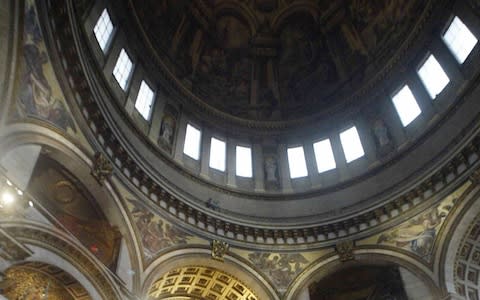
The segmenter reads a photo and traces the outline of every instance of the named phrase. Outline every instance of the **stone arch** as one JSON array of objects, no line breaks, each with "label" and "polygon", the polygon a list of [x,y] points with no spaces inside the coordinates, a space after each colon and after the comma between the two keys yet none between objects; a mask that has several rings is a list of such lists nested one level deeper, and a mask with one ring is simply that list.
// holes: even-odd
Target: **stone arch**
[{"label": "stone arch", "polygon": [[475,183],[468,192],[463,200],[450,219],[442,236],[441,252],[436,259],[436,266],[439,277],[439,282],[442,289],[445,294],[457,294],[457,267],[460,259],[463,261],[463,265],[468,268],[463,270],[467,273],[473,254],[472,248],[467,249],[468,245],[472,246],[476,243],[471,239],[469,241],[469,236],[475,228],[475,225],[480,225],[480,201],[478,201],[480,194],[480,187],[477,180],[471,180]]},{"label": "stone arch", "polygon": [[[31,250],[33,254],[25,259],[26,262],[39,262],[52,265],[65,271],[75,278],[87,291],[90,296],[94,299],[120,299],[121,295],[110,272],[89,252],[76,241],[73,240],[64,233],[59,230],[48,228],[40,223],[28,222],[19,223],[17,222],[3,223],[2,227],[18,241]],[[10,267],[3,265],[3,268]]]},{"label": "stone arch", "polygon": [[214,7],[214,15],[217,16],[232,15],[237,17],[243,21],[248,27],[250,31],[250,36],[255,36],[259,25],[258,21],[254,14],[250,11],[248,7],[241,3],[236,2],[231,0],[222,1]]},{"label": "stone arch", "polygon": [[55,299],[84,300],[89,300],[93,299],[85,287],[73,276],[63,269],[48,263],[32,261],[12,265],[8,269],[4,271],[5,276],[1,283],[4,295],[9,297],[9,299],[16,299],[21,297],[40,296],[47,298],[51,297]]},{"label": "stone arch", "polygon": [[247,263],[240,258],[229,254],[225,255],[224,262],[212,259],[210,249],[195,247],[185,248],[166,253],[150,264],[145,271],[145,275],[143,285],[142,297],[146,298],[150,288],[155,281],[162,276],[175,269],[192,266],[206,266],[234,276],[240,282],[254,292],[258,299],[266,299],[279,300],[279,297],[270,283],[260,274],[256,271]]},{"label": "stone arch", "polygon": [[[57,162],[68,171],[75,175],[80,182],[85,186],[95,199],[103,199],[106,201],[97,201],[109,222],[119,227],[126,245],[128,254],[124,256],[135,269],[141,269],[141,253],[140,248],[134,235],[134,230],[129,218],[126,206],[113,180],[111,179],[106,180],[102,187],[90,174],[93,163],[93,159],[92,150],[83,148],[79,145],[72,142],[59,131],[34,124],[21,123],[23,124],[15,124],[5,127],[0,134],[0,160],[8,154],[13,152],[22,147],[36,145],[48,150],[48,156]],[[135,291],[140,288],[140,279],[138,274],[134,274],[132,282],[132,290]]]},{"label": "stone arch", "polygon": [[320,15],[319,7],[315,4],[311,2],[301,2],[299,3],[294,3],[286,7],[282,10],[273,18],[272,23],[272,29],[274,33],[278,33],[282,27],[288,20],[291,16],[299,14],[303,14],[307,15],[311,17],[315,23],[317,23],[321,14]]},{"label": "stone arch", "polygon": [[370,249],[365,248],[354,251],[355,259],[350,261],[342,262],[338,255],[327,255],[327,257],[323,257],[314,262],[300,274],[297,277],[291,284],[286,293],[283,299],[297,299],[301,293],[307,289],[310,284],[326,278],[335,273],[352,267],[367,266],[396,266],[407,271],[409,276],[415,276],[422,284],[423,293],[428,293],[434,299],[441,299],[441,293],[434,281],[432,272],[425,265],[420,263],[413,258],[407,255],[390,250],[382,249]]}]

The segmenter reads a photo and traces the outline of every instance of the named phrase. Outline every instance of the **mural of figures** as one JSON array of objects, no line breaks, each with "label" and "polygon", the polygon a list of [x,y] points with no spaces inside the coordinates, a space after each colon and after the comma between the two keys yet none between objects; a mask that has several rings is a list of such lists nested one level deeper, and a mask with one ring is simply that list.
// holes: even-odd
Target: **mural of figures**
[{"label": "mural of figures", "polygon": [[165,106],[164,116],[162,122],[160,131],[159,144],[166,146],[170,150],[174,140],[176,125],[178,115],[178,111],[173,107],[169,105]]},{"label": "mural of figures", "polygon": [[137,201],[132,199],[127,199],[133,206],[131,210],[131,214],[138,231],[139,236],[143,245],[145,257],[149,259],[153,258],[157,253],[166,248],[177,245],[186,244],[187,242],[192,236],[188,235],[171,224],[164,221],[156,216]]},{"label": "mural of figures", "polygon": [[[280,2],[275,0],[235,1],[225,6],[226,0],[202,1],[140,0],[133,3],[136,16],[161,58],[166,60],[171,72],[178,77],[178,82],[210,106],[237,117],[265,120],[287,120],[307,115],[335,102],[332,96],[341,90],[351,94],[351,89],[359,88],[386,66],[392,56],[420,23],[428,2],[417,0],[393,0],[389,1],[373,0],[333,1],[316,0],[306,1],[286,1]],[[271,89],[274,97],[262,97],[264,89]]]},{"label": "mural of figures", "polygon": [[466,183],[446,198],[438,205],[413,218],[406,222],[401,224],[393,229],[381,234],[376,237],[376,243],[393,246],[412,252],[419,256],[425,260],[430,261],[432,257],[432,250],[438,233],[447,216],[455,204],[470,184]]},{"label": "mural of figures", "polygon": [[329,53],[322,33],[315,29],[314,21],[307,15],[292,15],[280,32],[281,47],[278,61],[279,79],[279,88],[284,101],[286,101],[288,108],[283,108],[289,111],[284,114],[291,114],[301,107],[305,107],[304,102],[309,100],[305,98],[311,95],[305,93],[315,87],[317,96],[325,95],[328,91],[330,86],[339,78],[333,61]]},{"label": "mural of figures", "polygon": [[[195,93],[209,98],[212,103],[217,107],[235,114],[246,114],[245,108],[249,103],[249,98],[252,62],[248,56],[248,47],[250,36],[249,30],[245,24],[237,18],[232,16],[223,16],[217,22],[216,27],[215,40],[205,41],[206,45],[201,51],[198,65],[192,74],[192,88]],[[204,35],[205,40],[208,35]]]},{"label": "mural of figures", "polygon": [[38,25],[36,12],[32,1],[27,1],[25,7],[25,15],[24,38],[23,50],[24,60],[21,64],[22,68],[17,104],[17,111],[18,117],[22,118],[31,117],[46,121],[64,130],[69,129],[76,133],[76,127],[68,110],[52,69],[49,63],[39,25]]},{"label": "mural of figures", "polygon": [[302,254],[280,253],[253,252],[248,255],[248,259],[258,268],[271,279],[275,286],[280,290],[286,289],[295,276],[301,272],[309,262]]},{"label": "mural of figures", "polygon": [[114,270],[116,265],[121,238],[119,230],[111,225],[93,199],[93,197],[68,171],[64,169],[56,162],[43,155],[41,155],[36,166],[27,190],[33,194],[38,195],[38,199],[47,210],[55,217],[57,221],[80,241],[93,254],[108,267]]}]

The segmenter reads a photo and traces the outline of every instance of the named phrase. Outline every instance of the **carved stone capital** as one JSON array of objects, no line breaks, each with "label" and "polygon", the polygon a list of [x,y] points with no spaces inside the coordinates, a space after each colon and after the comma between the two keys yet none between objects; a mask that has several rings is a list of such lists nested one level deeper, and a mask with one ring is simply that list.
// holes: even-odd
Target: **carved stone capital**
[{"label": "carved stone capital", "polygon": [[99,152],[98,151],[95,155],[93,165],[91,172],[92,176],[98,181],[100,185],[104,185],[103,184],[108,177],[110,177],[113,171],[113,167],[108,159],[103,153]]},{"label": "carved stone capital", "polygon": [[344,240],[346,241],[341,241],[336,244],[335,249],[336,252],[339,256],[341,262],[344,262],[355,259],[353,251],[354,247],[354,242],[351,240]]},{"label": "carved stone capital", "polygon": [[223,241],[214,240],[213,239],[211,247],[212,245],[211,254],[212,258],[223,262],[224,258],[224,255],[228,252],[229,246],[229,244]]}]

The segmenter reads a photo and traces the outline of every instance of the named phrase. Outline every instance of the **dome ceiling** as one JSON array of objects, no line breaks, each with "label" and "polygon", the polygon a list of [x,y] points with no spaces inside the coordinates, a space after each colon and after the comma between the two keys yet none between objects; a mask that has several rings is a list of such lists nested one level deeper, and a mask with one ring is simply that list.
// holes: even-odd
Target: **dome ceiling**
[{"label": "dome ceiling", "polygon": [[297,119],[315,114],[335,105],[381,74],[391,59],[401,52],[403,43],[415,32],[414,28],[420,23],[428,1],[411,1],[403,0],[381,1],[362,0],[340,1],[245,0],[241,1],[207,0],[144,0],[131,2],[132,10],[144,31],[147,38],[164,64],[182,86],[211,108],[236,117],[251,120],[270,121],[274,120],[285,121]]}]

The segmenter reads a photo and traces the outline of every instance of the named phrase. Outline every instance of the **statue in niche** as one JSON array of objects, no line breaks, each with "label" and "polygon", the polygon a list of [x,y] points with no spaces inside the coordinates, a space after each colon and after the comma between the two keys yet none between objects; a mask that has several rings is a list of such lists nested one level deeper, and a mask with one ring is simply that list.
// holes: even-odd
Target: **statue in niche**
[{"label": "statue in niche", "polygon": [[165,108],[164,115],[161,126],[160,131],[160,135],[158,141],[159,145],[166,146],[169,150],[173,143],[176,126],[176,122],[178,114],[178,111],[171,105],[167,104]]},{"label": "statue in niche", "polygon": [[166,115],[162,123],[161,130],[161,140],[165,143],[169,145],[172,143],[172,139],[174,128],[174,121],[172,117],[168,115]]},{"label": "statue in niche", "polygon": [[372,129],[375,136],[375,139],[379,153],[382,155],[388,153],[392,148],[393,147],[389,132],[384,121],[382,119],[378,119],[373,123],[373,127]]},{"label": "statue in niche", "polygon": [[277,174],[277,162],[276,158],[272,155],[265,157],[265,165],[266,181],[269,182],[276,182],[278,181]]}]

